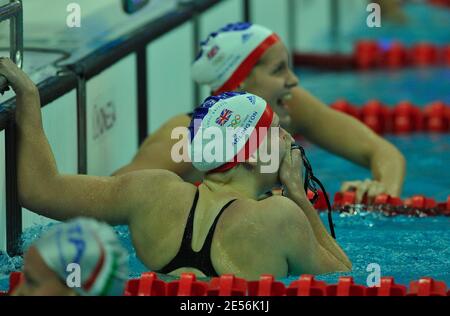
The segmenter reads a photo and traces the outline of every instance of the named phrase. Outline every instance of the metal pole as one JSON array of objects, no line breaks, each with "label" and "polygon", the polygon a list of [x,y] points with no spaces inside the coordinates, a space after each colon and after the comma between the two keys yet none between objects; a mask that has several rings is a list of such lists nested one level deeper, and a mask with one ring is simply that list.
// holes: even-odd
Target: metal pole
[{"label": "metal pole", "polygon": [[332,44],[333,51],[334,50],[338,50],[340,29],[339,5],[339,4],[338,0],[330,0],[330,33]]},{"label": "metal pole", "polygon": [[[0,22],[9,19],[10,21],[10,57],[16,65],[20,68],[22,68],[23,62],[23,13],[22,0],[10,0],[10,3],[1,7],[0,8]],[[0,75],[0,91],[2,91],[7,84],[7,79]]]},{"label": "metal pole", "polygon": [[[11,256],[20,254],[20,250],[19,243],[22,230],[22,210],[18,198],[17,175],[17,165],[16,130],[15,121],[12,119],[5,132],[6,150],[6,156],[5,171],[7,187],[6,188],[6,217],[7,225],[6,229],[7,239],[7,251]],[[21,0],[11,0],[9,4],[0,7],[0,22],[10,18],[10,57],[21,69],[23,64],[23,10]],[[0,91],[7,85],[7,79],[0,75]]]},{"label": "metal pole", "polygon": [[78,174],[87,174],[87,103],[86,86],[86,82],[83,77],[79,77],[77,81],[77,127],[78,149]]}]

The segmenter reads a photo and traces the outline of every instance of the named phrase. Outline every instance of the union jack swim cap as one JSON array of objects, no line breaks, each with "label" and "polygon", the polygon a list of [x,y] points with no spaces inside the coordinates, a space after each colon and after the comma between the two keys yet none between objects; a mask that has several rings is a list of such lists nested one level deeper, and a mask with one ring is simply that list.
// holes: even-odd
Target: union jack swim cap
[{"label": "union jack swim cap", "polygon": [[190,137],[190,157],[194,167],[200,171],[209,172],[222,172],[231,169],[239,163],[248,160],[257,149],[267,136],[267,129],[272,125],[273,111],[264,99],[252,94],[244,92],[226,92],[219,95],[209,97],[195,110],[189,127]]}]

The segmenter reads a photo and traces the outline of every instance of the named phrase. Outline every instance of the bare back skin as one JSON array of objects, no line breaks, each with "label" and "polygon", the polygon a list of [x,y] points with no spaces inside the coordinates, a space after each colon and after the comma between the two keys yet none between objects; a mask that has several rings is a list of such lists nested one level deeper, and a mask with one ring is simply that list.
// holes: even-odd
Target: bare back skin
[{"label": "bare back skin", "polygon": [[[319,241],[310,222],[302,209],[287,197],[275,196],[258,201],[250,198],[243,198],[233,194],[210,190],[205,183],[199,186],[199,198],[195,211],[192,243],[191,248],[198,253],[202,247],[210,228],[223,206],[232,200],[236,199],[220,216],[213,236],[210,255],[214,269],[219,275],[229,273],[249,279],[257,279],[261,274],[269,273],[277,277],[284,277],[290,274],[297,275],[305,273],[317,274],[338,271],[348,271],[352,265],[345,256],[335,255],[325,243]],[[145,265],[157,271],[166,266],[178,253],[197,188],[179,178],[163,184],[159,195],[150,197],[147,202],[148,207],[143,207],[137,214],[133,214],[129,223],[133,241],[138,255]],[[205,276],[201,271],[187,267],[170,272],[175,276],[183,272],[193,272],[200,276]],[[326,231],[319,233],[325,237]]]},{"label": "bare back skin", "polygon": [[[271,222],[267,217],[267,211],[259,209],[259,201],[238,199],[227,208],[221,215],[213,235],[211,251],[211,258],[213,266],[218,274],[229,273],[258,276],[262,273],[271,273],[278,276],[285,276],[288,271],[287,261],[273,244],[273,233],[267,225],[263,225],[262,221]],[[143,209],[143,213],[135,223],[130,223],[133,241],[140,257],[146,265],[155,270],[159,270],[169,263],[177,254],[181,244],[188,217],[196,192],[195,186],[185,182],[171,183],[172,189],[163,191],[160,201],[152,201],[152,206],[149,205],[150,212]],[[202,184],[199,188],[199,199],[195,210],[192,248],[196,253],[202,248],[210,228],[224,205],[237,197],[210,191],[206,185]],[[200,276],[204,276],[202,272],[196,269],[187,267],[176,270],[172,274],[177,275],[182,272],[194,272]],[[275,209],[271,211],[274,215],[279,212]]]}]

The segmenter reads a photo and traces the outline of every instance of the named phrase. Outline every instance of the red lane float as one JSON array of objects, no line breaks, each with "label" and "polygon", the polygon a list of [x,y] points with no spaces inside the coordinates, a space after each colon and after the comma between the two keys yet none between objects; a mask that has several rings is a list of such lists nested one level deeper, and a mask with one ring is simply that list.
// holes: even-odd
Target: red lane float
[{"label": "red lane float", "polygon": [[[363,199],[361,204],[366,206],[366,210],[369,211],[381,212],[388,216],[402,215],[413,216],[450,216],[450,194],[445,202],[437,202],[432,198],[428,198],[422,195],[416,195],[402,200],[397,197],[392,197],[386,194],[381,194],[376,196],[371,204],[367,204],[367,199]],[[332,206],[333,210],[341,212],[351,212],[354,210],[350,207],[356,204],[356,192],[352,191],[347,191],[345,192],[337,192],[334,196],[334,201]],[[318,207],[314,205],[319,211],[325,211],[327,207]]]},{"label": "red lane float", "polygon": [[301,275],[297,281],[292,282],[289,286],[286,291],[286,296],[325,296],[326,292],[327,284],[323,281],[316,281],[313,275]]},{"label": "red lane float", "polygon": [[448,45],[447,45],[442,48],[442,52],[443,60],[445,65],[450,66],[450,44]]},{"label": "red lane float", "polygon": [[386,47],[374,40],[370,40],[362,39],[354,43],[353,53],[347,55],[339,54],[326,54],[304,53],[295,52],[293,55],[294,65],[301,66],[315,67],[323,69],[336,70],[350,69],[371,70],[383,68],[398,69],[411,66],[422,67],[432,67],[438,65],[450,65],[450,49],[448,44],[442,46],[426,42],[419,42],[409,47],[398,41],[392,41]]},{"label": "red lane float", "polygon": [[144,272],[139,279],[132,279],[127,282],[124,294],[124,296],[166,296],[166,283],[158,279],[156,272]]},{"label": "red lane float", "polygon": [[406,47],[401,43],[397,41],[393,41],[387,51],[383,52],[382,59],[382,64],[387,67],[396,69],[407,66],[409,63],[408,53]]},{"label": "red lane float", "polygon": [[226,274],[219,277],[216,277],[211,280],[207,294],[209,296],[246,296],[247,290],[247,282],[245,279],[237,278],[231,274]]},{"label": "red lane float", "polygon": [[269,274],[265,274],[261,276],[259,281],[248,281],[248,296],[286,296],[286,290],[285,286],[282,282],[276,281],[274,276]]},{"label": "red lane float", "polygon": [[418,107],[413,105],[410,101],[400,101],[393,109],[392,115],[393,119],[392,128],[392,132],[396,134],[402,134],[420,131],[423,130],[423,115]]},{"label": "red lane float", "polygon": [[428,0],[429,3],[433,5],[441,6],[446,7],[450,7],[450,0]]},{"label": "red lane float", "polygon": [[424,111],[425,121],[425,129],[431,132],[441,133],[449,131],[449,109],[442,101],[437,101],[425,107]]},{"label": "red lane float", "polygon": [[450,106],[441,101],[436,101],[427,105],[422,110],[408,101],[402,101],[393,107],[389,107],[376,100],[370,100],[359,109],[344,99],[340,99],[330,105],[332,109],[348,114],[358,119],[379,134],[390,133],[399,134],[403,134],[422,131],[434,133],[446,133],[450,132]]},{"label": "red lane float", "polygon": [[335,285],[333,285],[327,286],[326,291],[326,295],[329,296],[365,296],[366,287],[359,285],[354,284],[353,278],[351,277],[339,277],[339,282]]},{"label": "red lane float", "polygon": [[208,283],[199,281],[196,280],[196,275],[193,273],[182,273],[180,279],[176,281],[172,281],[167,284],[166,289],[166,296],[205,296],[207,292],[208,287]]},{"label": "red lane float", "polygon": [[361,121],[377,133],[382,134],[391,131],[392,120],[392,116],[390,111],[388,107],[384,105],[378,100],[370,100],[362,107],[361,112]]},{"label": "red lane float", "polygon": [[358,119],[361,117],[360,110],[356,107],[350,104],[347,100],[343,99],[339,99],[330,105],[330,107],[338,111],[345,113],[354,117]]},{"label": "red lane float", "polygon": [[381,50],[379,45],[376,41],[370,40],[361,40],[356,42],[354,49],[354,53],[353,56],[356,67],[363,70],[378,67],[380,64],[382,55]]},{"label": "red lane float", "polygon": [[[318,191],[318,197],[316,201],[313,206],[317,209],[323,210],[327,209],[327,204],[325,195],[323,191],[319,190]],[[307,196],[309,200],[313,199],[314,195],[314,193],[308,189]]]},{"label": "red lane float", "polygon": [[11,294],[24,280],[24,274],[21,272],[13,272],[10,274],[9,283],[10,284],[8,294]]},{"label": "red lane float", "polygon": [[[140,278],[128,280],[125,289],[124,296],[246,296],[450,296],[447,286],[444,282],[428,277],[423,277],[416,281],[410,281],[409,291],[405,285],[395,284],[394,277],[382,276],[378,287],[371,287],[355,284],[352,277],[340,277],[337,284],[328,284],[324,281],[315,280],[315,275],[301,274],[298,279],[292,282],[288,286],[277,280],[273,275],[267,274],[262,275],[258,281],[250,281],[228,274],[213,278],[208,282],[199,282],[193,273],[182,273],[178,281],[165,282],[159,279],[155,272],[143,272]],[[23,278],[23,273],[13,271],[10,275],[10,288],[4,295],[11,294]]]},{"label": "red lane float", "polygon": [[405,296],[407,292],[407,287],[403,285],[399,285],[395,284],[394,279],[395,278],[389,277],[382,277],[380,281],[380,286],[378,287],[372,287],[366,288],[365,292],[365,296]]},{"label": "red lane float", "polygon": [[438,52],[438,48],[434,45],[430,43],[422,42],[416,44],[411,47],[410,52],[410,57],[413,64],[417,66],[432,66],[437,64],[439,55]]},{"label": "red lane float", "polygon": [[405,296],[447,296],[447,285],[443,282],[433,280],[432,278],[425,277],[418,280],[420,281],[415,281],[411,282],[409,293]]}]

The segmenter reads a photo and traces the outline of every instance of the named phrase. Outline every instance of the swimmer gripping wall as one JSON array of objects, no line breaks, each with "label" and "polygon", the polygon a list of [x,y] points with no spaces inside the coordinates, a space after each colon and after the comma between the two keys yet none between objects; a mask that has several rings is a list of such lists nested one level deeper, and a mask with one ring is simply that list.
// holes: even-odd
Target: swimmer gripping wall
[{"label": "swimmer gripping wall", "polygon": [[[268,247],[265,254],[279,259],[265,264],[264,270],[285,277],[288,271],[296,273],[322,273],[349,270],[351,263],[334,239],[326,231],[316,211],[309,202],[301,184],[301,155],[299,150],[291,150],[293,138],[279,127],[279,120],[265,101],[255,95],[243,93],[225,93],[207,100],[194,112],[193,120],[201,118],[196,112],[204,113],[201,129],[225,125],[218,113],[226,107],[237,113],[244,114],[246,108],[256,111],[259,117],[258,121],[242,122],[243,127],[249,122],[259,138],[259,145],[267,138],[269,126],[283,131],[270,145],[271,150],[280,149],[278,168],[268,173],[261,172],[261,160],[251,162],[247,159],[224,170],[216,169],[234,160],[228,155],[227,160],[203,169],[210,171],[200,186],[196,187],[170,171],[158,169],[138,171],[118,177],[95,177],[87,175],[60,175],[53,161],[53,154],[42,128],[36,132],[27,126],[40,126],[39,105],[39,95],[30,79],[10,59],[0,59],[0,71],[17,94],[17,124],[20,131],[17,150],[24,155],[19,161],[18,169],[20,200],[23,205],[39,214],[58,220],[68,219],[82,215],[97,218],[110,224],[128,224],[133,235],[133,244],[140,254],[140,259],[151,269],[174,275],[187,269],[204,276],[220,275],[242,270],[241,277],[250,278],[255,268],[253,260],[240,261],[231,259],[235,267],[231,268],[223,263],[225,258],[233,258],[233,249],[239,250],[242,240],[236,240],[231,232],[248,231],[248,224],[245,220],[240,228],[237,223],[239,219],[246,219],[261,226],[261,234],[274,234],[280,227],[259,220],[261,212],[267,213],[265,218],[272,217],[274,222],[295,221],[294,229],[279,237],[277,243],[284,244],[290,260],[287,271],[280,264],[288,258],[283,252],[271,252],[261,235],[248,241],[254,250]],[[211,210],[218,211],[199,254],[190,249],[193,242],[194,214],[210,214]],[[180,241],[181,247],[173,258],[168,257],[170,250],[166,253],[153,251],[164,246],[164,236],[171,235],[171,226],[178,221],[186,226],[181,240],[173,239],[174,245]],[[275,196],[261,200],[257,198],[278,185],[286,186],[289,197]],[[197,141],[201,132],[196,131],[191,144],[194,153],[204,140]],[[37,177],[47,184],[41,190],[31,185],[32,179]],[[42,150],[31,159],[26,154],[38,144]],[[169,206],[175,186],[180,203]],[[231,248],[214,252],[219,243],[228,243]],[[167,227],[167,217],[184,208],[184,212],[172,219]],[[227,220],[237,222],[230,227],[222,224]],[[193,201],[190,211],[185,207],[186,201]],[[252,258],[260,256],[259,251],[253,250]],[[248,144],[240,142],[239,147],[244,148]],[[310,259],[304,260],[305,253],[309,253]],[[157,266],[169,258],[168,264]],[[273,205],[278,205],[282,211],[275,210]],[[267,129],[263,135],[259,127]],[[292,249],[304,248],[300,253]],[[307,217],[299,216],[303,210]],[[235,136],[241,132],[236,127]],[[81,199],[88,194],[90,199]],[[48,260],[48,266],[55,268]],[[293,240],[300,237],[294,245]],[[206,166],[206,160],[200,166]]]},{"label": "swimmer gripping wall", "polygon": [[[65,12],[67,3],[54,1],[45,20],[35,14],[47,6],[41,0],[23,4],[24,44],[23,71],[38,88],[38,99],[28,80],[9,80],[18,97],[10,90],[1,98],[0,113],[0,164],[4,164],[0,196],[0,293],[16,285],[13,272],[28,272],[26,254],[35,242],[58,227],[51,218],[63,221],[75,216],[91,214],[92,204],[104,206],[94,216],[115,225],[123,222],[128,204],[145,188],[145,198],[155,197],[145,210],[152,209],[154,217],[171,224],[180,241],[170,242],[168,226],[144,218],[113,228],[130,255],[125,295],[137,295],[139,286],[154,276],[140,273],[158,271],[160,295],[180,295],[169,282],[186,272],[194,272],[198,277],[231,274],[255,282],[267,271],[285,285],[269,295],[291,293],[304,272],[312,272],[322,295],[333,295],[332,288],[348,281],[339,277],[351,276],[357,284],[345,296],[361,292],[370,296],[368,267],[378,266],[380,277],[392,275],[403,290],[394,293],[417,295],[446,295],[450,277],[447,270],[449,237],[448,224],[450,178],[447,174],[449,120],[445,114],[449,105],[445,57],[449,39],[445,22],[450,20],[448,10],[425,3],[410,3],[392,7],[381,1],[383,27],[371,30],[366,24],[366,1],[350,8],[350,4],[325,1],[309,4],[280,0],[275,6],[259,1],[197,1],[193,6],[180,1],[151,1],[114,3],[104,0],[93,3],[77,1],[81,8],[81,28],[71,28],[53,12]],[[212,94],[210,109],[229,99],[219,99],[223,92],[244,96],[244,92],[255,96],[257,111],[242,113],[242,104],[217,109],[211,123],[244,127],[235,139],[235,151],[225,151],[224,164],[207,161],[174,163],[170,158],[170,149],[178,139],[168,140],[173,127],[187,128],[203,106],[202,119],[192,135],[205,128],[205,101]],[[283,248],[289,254],[305,247],[301,242],[292,250],[276,228],[280,221],[274,210],[287,209],[300,207],[315,238],[337,260],[315,265],[293,264],[290,271],[280,271],[266,260],[274,250]],[[256,136],[262,143],[249,144],[253,134],[246,127],[262,120],[270,107],[273,119],[261,125],[270,128],[280,126],[282,176],[255,175],[260,164],[258,153],[273,134]],[[23,124],[26,111],[20,111],[20,98],[24,95],[33,105],[40,98],[42,126],[49,143],[21,156],[23,129],[11,129],[16,119],[19,126],[38,126],[27,140],[37,139],[40,124]],[[32,157],[46,166],[57,165],[58,182],[38,170],[26,181],[20,181],[22,157]],[[149,221],[143,231],[153,234],[146,246],[160,249],[154,257],[143,255],[136,243],[136,225]],[[256,227],[244,227],[252,221],[253,205],[269,227],[258,244]],[[388,68],[387,63],[398,42],[408,47],[401,67]],[[218,246],[240,247],[236,258],[220,259]],[[84,194],[67,204],[51,199],[56,196],[62,200],[75,186]],[[144,168],[155,179],[151,181],[142,176],[134,189],[125,185]],[[260,263],[241,270],[235,265],[244,259],[246,253]],[[397,120],[407,118],[409,134],[397,136]],[[328,107],[344,97],[348,103],[342,114]],[[38,157],[50,147],[54,163],[48,164]],[[7,35],[0,38],[7,57],[12,46]],[[335,209],[327,214],[316,213],[311,204]],[[210,293],[219,279],[209,279],[203,294]],[[396,108],[402,101],[413,105],[406,114]],[[287,223],[303,225],[296,211]],[[89,182],[107,178],[100,190]],[[316,61],[327,55],[329,68]],[[108,197],[118,198],[111,204],[99,203]],[[396,24],[400,16],[407,17],[405,25]],[[239,160],[239,147],[249,149]],[[256,293],[250,283],[243,293]],[[62,216],[67,205],[73,208],[68,216]],[[64,186],[67,174],[75,183]],[[332,70],[350,64],[342,73]],[[100,295],[102,291],[75,293]],[[63,280],[54,270],[55,282]],[[416,284],[428,284],[428,292]],[[30,190],[20,190],[28,181]],[[2,69],[13,69],[2,61]],[[99,201],[96,192],[106,193]],[[423,125],[419,125],[417,117],[423,117]],[[26,193],[27,203],[19,203]],[[294,145],[287,131],[296,139]],[[344,58],[331,58],[338,53]],[[365,45],[374,51],[361,49]]]}]

